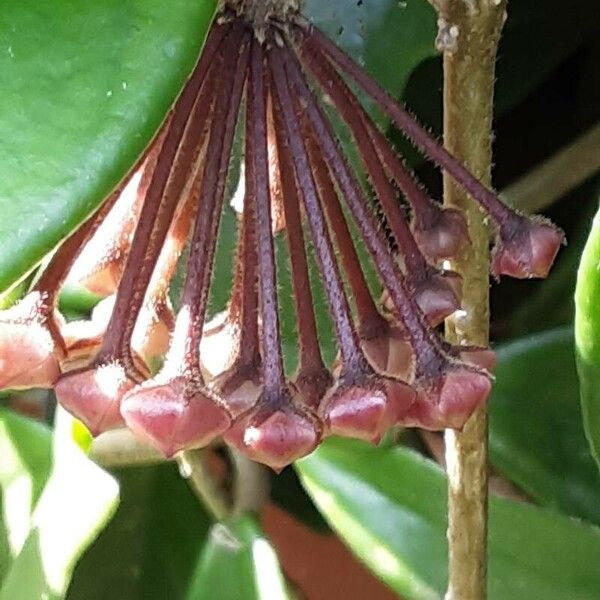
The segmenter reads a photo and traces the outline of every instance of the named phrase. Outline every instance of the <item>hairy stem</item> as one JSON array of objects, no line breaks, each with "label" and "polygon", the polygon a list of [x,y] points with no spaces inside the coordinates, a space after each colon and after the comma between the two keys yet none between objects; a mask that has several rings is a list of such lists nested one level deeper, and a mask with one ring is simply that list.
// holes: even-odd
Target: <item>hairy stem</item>
[{"label": "hairy stem", "polygon": [[262,321],[261,342],[264,382],[267,393],[282,392],[285,382],[279,325],[275,257],[272,235],[271,214],[271,204],[268,165],[267,134],[267,106],[264,76],[264,58],[262,46],[255,40],[252,51],[248,92],[247,121],[247,134],[251,144],[252,175],[254,179],[251,183],[255,196],[255,210],[259,264],[260,311]]},{"label": "hairy stem", "polygon": [[366,338],[374,337],[386,331],[387,323],[378,310],[372,297],[355,247],[330,172],[320,156],[320,148],[318,142],[306,126],[305,138],[316,184],[319,191],[322,205],[335,238],[340,257],[348,280],[356,308],[360,334]]},{"label": "hairy stem", "polygon": [[395,190],[388,180],[364,120],[363,110],[342,79],[335,71],[327,60],[317,58],[317,52],[312,54],[306,53],[305,57],[314,75],[330,96],[351,131],[359,150],[362,160],[376,193],[378,200],[382,204],[385,215],[406,264],[408,277],[417,276],[425,271],[427,264],[414,239],[397,200]]},{"label": "hairy stem", "polygon": [[[456,46],[444,52],[444,142],[447,150],[470,169],[477,178],[489,186],[491,178],[491,159],[493,91],[497,45],[505,16],[505,2],[455,0],[447,4],[443,18],[458,28]],[[449,583],[446,600],[480,600],[486,598],[487,544],[487,495],[488,491],[487,440],[487,410],[483,405],[471,417],[462,431],[446,430],[446,458],[449,482],[448,532],[449,550]],[[463,249],[451,266],[463,276],[464,286],[461,311],[446,321],[447,337],[454,343],[487,345],[489,329],[489,232],[482,213],[468,194],[446,171],[444,175],[445,205],[463,210],[467,220],[471,245]]]},{"label": "hairy stem", "polygon": [[289,252],[292,275],[298,334],[300,345],[300,360],[299,371],[306,370],[325,371],[320,350],[311,289],[305,244],[302,228],[302,221],[299,205],[300,200],[294,176],[293,165],[288,146],[284,143],[283,124],[279,122],[281,118],[275,117],[277,130],[278,150],[281,168],[281,177],[283,193],[283,201]]},{"label": "hairy stem", "polygon": [[276,110],[281,111],[282,119],[285,124],[296,176],[299,186],[303,191],[303,200],[328,300],[343,363],[346,368],[354,368],[365,363],[352,322],[349,308],[324,216],[321,210],[318,194],[305,146],[300,133],[292,96],[286,82],[286,72],[284,66],[282,51],[278,49],[271,51],[269,58],[275,84],[276,97],[275,102]]},{"label": "hairy stem", "polygon": [[[133,361],[129,344],[160,250],[165,239],[192,161],[192,150],[203,131],[207,110],[201,101],[196,103],[197,95],[203,84],[224,33],[223,28],[213,28],[200,60],[173,109],[170,124],[157,159],[156,169],[149,185],[141,216],[135,231],[130,253],[122,276],[113,313],[101,348],[96,361],[101,361],[122,354],[132,369]],[[187,132],[191,147],[179,161],[174,162],[189,120],[192,121]],[[205,93],[211,98],[210,88],[215,82],[207,82]],[[195,114],[189,117],[196,104]]]},{"label": "hairy stem", "polygon": [[201,379],[199,348],[207,309],[212,267],[233,140],[236,120],[238,113],[246,75],[248,45],[242,42],[237,30],[233,34],[231,45],[227,49],[223,68],[234,69],[237,62],[235,76],[219,92],[216,98],[208,146],[212,150],[208,155],[201,181],[198,210],[190,247],[186,278],[182,295],[182,309],[178,315],[174,340],[179,341],[183,338],[181,345],[173,343],[174,352],[169,355],[168,360],[177,363],[180,352],[182,367]]},{"label": "hairy stem", "polygon": [[312,94],[297,62],[290,51],[285,56],[288,73],[292,85],[306,105],[306,115],[321,146],[325,160],[339,187],[369,251],[378,269],[382,281],[388,290],[413,346],[417,360],[417,376],[421,366],[437,364],[442,357],[436,339],[436,334],[432,332],[425,322],[425,318],[411,296],[406,286],[404,277],[389,251],[389,247],[380,230],[373,214],[368,208],[368,204],[360,186],[340,151],[334,134],[323,113]]}]

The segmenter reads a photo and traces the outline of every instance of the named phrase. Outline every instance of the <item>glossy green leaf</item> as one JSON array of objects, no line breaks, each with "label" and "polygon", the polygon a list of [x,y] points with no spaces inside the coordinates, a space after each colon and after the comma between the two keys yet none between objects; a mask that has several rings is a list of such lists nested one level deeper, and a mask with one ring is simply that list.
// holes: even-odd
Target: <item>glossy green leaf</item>
[{"label": "glossy green leaf", "polygon": [[579,403],[579,388],[575,364],[573,333],[571,328],[563,328],[513,341],[498,348],[498,364],[493,392],[489,402],[490,416],[490,457],[493,464],[537,502],[554,507],[568,514],[600,524],[600,474],[590,454],[582,425]]},{"label": "glossy green leaf", "polygon": [[127,600],[176,600],[182,598],[187,590],[192,572],[210,524],[210,519],[173,464],[121,469],[114,473],[120,485],[121,502],[113,519],[87,551],[75,569],[72,583],[67,596],[69,600],[106,600],[106,588],[98,582],[110,582],[111,598]]},{"label": "glossy green leaf", "polygon": [[575,335],[577,362],[581,393],[581,404],[585,429],[593,455],[600,467],[600,312],[598,308],[600,301],[600,209],[593,220],[590,234],[582,255],[577,277],[577,284],[575,294],[576,311],[575,322]]},{"label": "glossy green leaf", "polygon": [[197,58],[217,0],[85,0],[50,0],[43,2],[31,0],[5,0],[0,11],[0,90],[0,177],[0,290],[6,289],[30,269],[93,210],[132,165],[151,139]]},{"label": "glossy green leaf", "polygon": [[49,476],[51,468],[51,433],[47,427],[5,409],[0,409],[0,582],[2,581],[13,559],[21,550],[29,532],[31,524],[31,514]]},{"label": "glossy green leaf", "polygon": [[[446,587],[447,569],[446,514],[446,477],[435,464],[407,448],[378,449],[356,441],[331,439],[312,455],[297,463],[303,482],[324,515],[342,538],[370,569],[398,593],[409,599],[442,599]],[[529,600],[536,598],[563,600],[591,600],[600,596],[600,571],[590,566],[600,562],[600,533],[597,529],[546,509],[492,496],[490,504],[488,597],[492,600]]]},{"label": "glossy green leaf", "polygon": [[226,522],[213,525],[206,544],[199,561],[185,600],[286,600],[288,597],[283,576],[280,569],[275,552],[265,537],[259,525],[254,518],[248,515],[242,515]]},{"label": "glossy green leaf", "polygon": [[115,510],[118,500],[118,486],[113,478],[88,459],[73,436],[73,419],[59,409],[53,438],[52,461],[52,471],[32,514],[30,531],[20,551],[11,564],[7,574],[0,587],[0,600],[29,600],[41,598],[55,599],[64,598],[76,560],[96,536]]}]

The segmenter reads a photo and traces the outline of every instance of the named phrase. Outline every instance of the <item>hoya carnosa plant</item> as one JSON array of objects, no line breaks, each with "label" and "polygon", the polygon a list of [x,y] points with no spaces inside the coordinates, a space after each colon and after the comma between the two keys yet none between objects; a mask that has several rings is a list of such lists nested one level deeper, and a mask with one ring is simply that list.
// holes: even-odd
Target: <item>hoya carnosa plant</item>
[{"label": "hoya carnosa plant", "polygon": [[[59,402],[96,433],[123,425],[167,454],[203,446],[220,437],[252,458],[278,469],[311,451],[330,433],[376,441],[394,424],[428,429],[459,428],[490,393],[493,354],[489,349],[450,346],[435,328],[460,306],[460,277],[441,266],[469,242],[463,216],[431,199],[363,107],[352,89],[358,85],[427,158],[450,174],[478,203],[493,227],[492,274],[525,278],[546,276],[563,239],[563,233],[541,217],[528,218],[511,210],[454,158],[349,57],[302,17],[295,2],[226,2],[212,26],[199,61],[138,168],[136,193],[116,191],[95,215],[59,247],[28,296],[0,317],[0,384],[4,387],[53,386]],[[218,322],[207,322],[208,299],[213,281],[213,264],[237,127],[244,126],[244,196],[240,212],[232,291],[226,314]],[[284,371],[274,238],[282,235],[288,248],[298,341],[298,368],[291,377]],[[107,298],[88,323],[64,324],[56,308],[58,293],[80,252],[95,257],[86,272],[78,262],[77,278]],[[316,312],[308,266],[313,252],[338,348],[334,365],[324,362],[316,321]],[[346,125],[362,162],[360,174],[346,155],[325,109],[333,107]],[[167,291],[186,241],[190,244],[179,312],[173,316]],[[352,231],[357,231],[385,291],[383,298],[373,297]]]}]

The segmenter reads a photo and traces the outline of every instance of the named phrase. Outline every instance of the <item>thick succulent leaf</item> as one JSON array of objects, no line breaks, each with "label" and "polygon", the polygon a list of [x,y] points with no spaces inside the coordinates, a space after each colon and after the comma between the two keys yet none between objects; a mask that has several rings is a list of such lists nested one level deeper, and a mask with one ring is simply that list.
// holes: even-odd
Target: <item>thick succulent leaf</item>
[{"label": "thick succulent leaf", "polygon": [[188,600],[265,600],[286,600],[288,596],[284,580],[275,553],[255,519],[248,515],[243,515],[225,522],[214,525],[201,555],[186,598]]},{"label": "thick succulent leaf", "polygon": [[45,2],[30,0],[5,0],[0,11],[0,113],[4,116],[0,122],[0,290],[6,289],[28,271],[67,234],[94,210],[134,163],[156,131],[196,60],[215,9],[216,0],[175,0],[168,2],[157,0],[52,0]]},{"label": "thick succulent leaf", "polygon": [[0,600],[30,600],[34,598],[64,599],[75,562],[112,515],[118,502],[118,485],[113,478],[88,459],[80,447],[72,418],[59,410],[53,441],[52,471],[32,514],[30,530],[21,550],[12,562],[0,589]]},{"label": "thick succulent leaf", "polygon": [[[354,441],[331,439],[312,455],[297,463],[303,482],[324,515],[341,537],[369,568],[398,593],[409,599],[442,599],[446,587],[447,571],[446,514],[446,478],[436,465],[407,448],[379,449]],[[489,573],[488,594],[489,600],[572,599],[597,599],[600,588],[600,571],[589,567],[600,562],[600,531],[554,512],[518,502],[492,497],[490,502]]]},{"label": "thick succulent leaf", "polygon": [[576,312],[575,321],[575,338],[578,370],[581,393],[581,404],[585,429],[593,455],[600,467],[600,313],[598,309],[600,298],[600,209],[594,219],[589,237],[583,252],[577,276],[577,283],[575,295]]},{"label": "thick succulent leaf", "polygon": [[537,502],[554,507],[568,514],[600,524],[600,474],[590,454],[582,425],[579,403],[579,388],[575,366],[573,332],[571,328],[563,328],[514,341],[498,348],[499,363],[495,373],[496,381],[490,401],[490,457],[493,464]]},{"label": "thick succulent leaf", "polygon": [[27,418],[17,415],[6,409],[0,409],[0,583],[8,570],[13,559],[20,551],[27,537],[31,524],[31,514],[50,473],[51,467],[51,434],[48,428]]},{"label": "thick succulent leaf", "polygon": [[115,516],[82,558],[75,570],[72,583],[67,596],[69,600],[105,600],[106,590],[98,581],[110,581],[111,597],[132,600],[157,600],[182,598],[187,588],[190,577],[210,524],[210,519],[173,464],[121,469],[114,473],[120,485],[121,502]]}]

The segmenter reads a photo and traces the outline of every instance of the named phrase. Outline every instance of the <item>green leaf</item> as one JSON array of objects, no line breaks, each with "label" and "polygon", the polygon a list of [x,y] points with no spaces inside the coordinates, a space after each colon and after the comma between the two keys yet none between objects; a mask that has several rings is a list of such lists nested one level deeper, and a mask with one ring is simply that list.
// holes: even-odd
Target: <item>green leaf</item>
[{"label": "green leaf", "polygon": [[242,515],[226,522],[214,525],[198,563],[197,568],[187,595],[187,600],[271,600],[284,600],[288,598],[284,580],[275,553],[255,519],[248,515]]},{"label": "green leaf", "polygon": [[196,60],[215,9],[216,0],[85,0],[49,0],[45,2],[30,0],[4,0],[0,13],[0,114],[11,116],[0,121],[0,291],[14,283],[94,210],[134,163],[155,133]]},{"label": "green leaf", "polygon": [[600,467],[600,314],[598,310],[598,304],[600,300],[600,209],[593,220],[590,234],[582,255],[577,277],[577,284],[575,294],[576,313],[575,318],[575,337],[578,371],[580,383],[582,412],[586,434],[594,457]]},{"label": "green leaf", "polygon": [[[378,449],[356,441],[331,439],[312,455],[297,463],[303,482],[326,518],[342,538],[367,566],[395,591],[409,599],[436,599],[444,597],[447,575],[446,510],[446,477],[436,465],[407,448]],[[600,534],[597,529],[545,509],[492,496],[490,503],[488,597],[492,600],[530,600],[534,598],[569,600],[598,598],[600,587],[600,570],[589,567],[600,562]]]},{"label": "green leaf", "polygon": [[490,414],[490,459],[495,466],[539,503],[554,507],[568,514],[600,524],[600,474],[589,452],[583,429],[579,404],[579,389],[575,365],[573,333],[571,328],[562,328],[508,343],[498,349],[499,363],[496,372],[496,382],[489,402]]},{"label": "green leaf", "polygon": [[36,505],[31,518],[31,528],[23,547],[13,561],[0,589],[0,600],[29,600],[41,598],[55,599],[64,598],[75,562],[112,515],[118,502],[118,487],[114,479],[87,458],[73,438],[73,419],[59,409],[53,442],[53,465],[51,474]]},{"label": "green leaf", "polygon": [[31,514],[49,476],[51,468],[51,434],[48,428],[36,422],[13,413],[5,409],[0,409],[0,583],[8,570],[11,562],[23,547],[31,526]]},{"label": "green leaf", "polygon": [[82,558],[76,568],[68,595],[69,600],[106,600],[106,587],[98,582],[110,582],[110,598],[129,600],[176,600],[184,597],[193,569],[210,525],[210,519],[172,463],[156,466],[120,469],[115,474],[121,489],[121,503],[113,519]]},{"label": "green leaf", "polygon": [[89,314],[103,297],[90,292],[81,286],[69,284],[64,286],[61,290],[59,298],[59,309],[63,315],[70,312],[77,313]]}]

